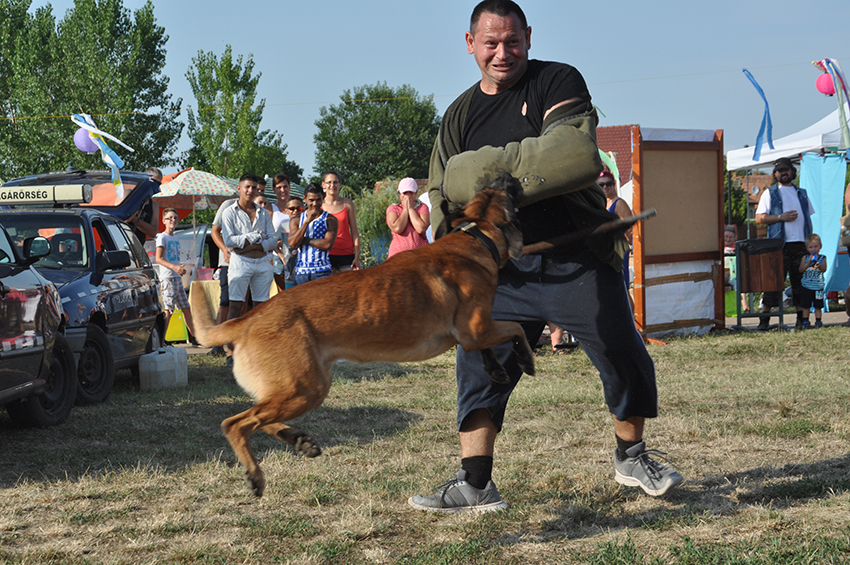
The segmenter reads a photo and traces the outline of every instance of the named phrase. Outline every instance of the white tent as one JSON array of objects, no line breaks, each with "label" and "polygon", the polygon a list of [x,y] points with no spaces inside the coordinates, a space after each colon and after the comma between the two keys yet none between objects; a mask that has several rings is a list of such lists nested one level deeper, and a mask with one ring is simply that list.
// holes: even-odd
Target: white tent
[{"label": "white tent", "polygon": [[[774,150],[770,149],[768,145],[763,144],[759,161],[753,161],[754,147],[749,147],[727,151],[727,170],[738,170],[772,165],[774,161],[782,157],[792,157],[799,154],[809,152],[819,152],[823,149],[838,148],[840,141],[840,122],[839,111],[837,108],[834,112],[812,125],[800,131],[774,141]],[[850,109],[845,104],[845,115],[850,117]]]},{"label": "white tent", "polygon": [[[840,114],[838,108],[831,114],[803,130],[774,141],[775,149],[771,150],[765,143],[758,161],[753,160],[754,147],[732,150],[727,152],[727,169],[733,170],[763,167],[771,167],[774,161],[782,157],[792,158],[802,154],[798,183],[807,190],[816,213],[812,218],[813,231],[819,234],[823,244],[822,251],[827,257],[826,291],[840,291],[846,289],[850,278],[850,271],[844,250],[838,246],[839,221],[842,211],[846,166],[844,156],[828,152],[839,147],[840,141]],[[850,107],[845,104],[845,116],[850,116]],[[819,155],[822,149],[828,150],[824,156]]]}]

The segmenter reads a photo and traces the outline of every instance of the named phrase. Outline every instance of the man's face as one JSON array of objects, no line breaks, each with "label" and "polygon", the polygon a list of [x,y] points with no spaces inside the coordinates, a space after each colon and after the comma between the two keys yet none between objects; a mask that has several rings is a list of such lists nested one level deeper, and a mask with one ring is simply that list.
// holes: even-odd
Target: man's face
[{"label": "man's face", "polygon": [[504,17],[484,11],[475,27],[474,34],[466,31],[467,52],[472,54],[482,73],[481,89],[486,94],[497,94],[507,90],[519,81],[527,67],[530,44],[531,28],[523,29],[518,17],[514,14]]},{"label": "man's face", "polygon": [[248,180],[244,180],[239,183],[238,188],[238,192],[240,196],[240,200],[244,203],[248,202],[253,200],[255,196],[259,193],[256,182]]},{"label": "man's face", "polygon": [[313,211],[321,209],[323,201],[323,197],[316,193],[307,193],[305,196],[305,203],[308,211]]},{"label": "man's face", "polygon": [[291,187],[289,181],[284,180],[279,182],[274,185],[273,189],[277,197],[279,203],[283,202],[284,203],[288,202]]},{"label": "man's face", "polygon": [[177,225],[179,220],[177,214],[173,212],[169,212],[163,215],[163,224],[165,225],[167,233],[173,233],[173,232]]},{"label": "man's face", "polygon": [[781,183],[787,185],[792,183],[794,177],[794,173],[792,169],[785,167],[781,167],[774,172],[774,176],[777,181]]}]

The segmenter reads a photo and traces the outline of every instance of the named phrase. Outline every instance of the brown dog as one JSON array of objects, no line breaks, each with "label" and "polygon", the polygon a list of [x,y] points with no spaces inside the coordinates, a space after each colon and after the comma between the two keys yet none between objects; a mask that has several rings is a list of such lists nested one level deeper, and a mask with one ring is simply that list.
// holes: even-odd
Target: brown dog
[{"label": "brown dog", "polygon": [[221,428],[246,472],[246,478],[254,494],[261,497],[265,484],[264,476],[249,446],[249,437],[258,429],[292,444],[299,453],[313,458],[322,452],[310,436],[283,423],[320,406],[330,389],[332,362],[341,358],[360,363],[379,361],[410,362],[432,358],[459,343],[467,350],[482,350],[486,369],[494,380],[506,383],[508,376],[489,347],[511,339],[523,372],[534,374],[533,354],[519,323],[492,320],[491,313],[499,269],[510,257],[517,258],[522,254],[522,237],[516,223],[514,203],[520,189],[518,181],[505,174],[494,183],[494,187],[481,190],[456,218],[450,219],[451,227],[464,226],[463,230],[450,233],[430,245],[396,255],[380,265],[360,271],[345,272],[287,290],[239,318],[214,327],[209,311],[193,292],[192,300],[197,340],[207,346],[233,344],[234,374],[239,385],[256,400],[251,409],[222,421]]}]

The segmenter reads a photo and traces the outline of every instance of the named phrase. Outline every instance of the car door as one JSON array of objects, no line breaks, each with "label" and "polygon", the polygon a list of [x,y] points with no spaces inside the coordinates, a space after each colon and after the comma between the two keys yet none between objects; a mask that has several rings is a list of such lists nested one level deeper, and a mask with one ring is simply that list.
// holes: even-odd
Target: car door
[{"label": "car door", "polygon": [[44,332],[39,314],[39,304],[44,293],[43,283],[28,266],[20,264],[17,253],[12,248],[14,244],[7,236],[6,231],[0,228],[0,392],[37,379],[42,370],[46,370]]},{"label": "car door", "polygon": [[133,259],[133,264],[137,265],[139,285],[136,296],[140,324],[134,340],[134,347],[137,355],[145,354],[150,334],[159,317],[162,317],[163,307],[161,300],[160,288],[157,270],[152,264],[146,251],[139,241],[131,227],[123,221],[115,223],[120,229],[129,250]]},{"label": "car door", "polygon": [[105,273],[111,280],[115,288],[116,296],[113,300],[113,311],[122,310],[122,319],[120,323],[124,348],[124,357],[131,358],[144,354],[150,333],[162,308],[160,299],[159,286],[155,271],[144,250],[128,225],[109,216],[103,216],[103,221],[109,234],[117,249],[123,250],[130,254],[131,265],[117,273]]},{"label": "car door", "polygon": [[[135,353],[133,343],[139,324],[139,318],[134,289],[141,284],[136,275],[138,268],[134,263],[131,254],[130,267],[98,269],[94,276],[98,279],[92,281],[99,291],[97,297],[98,309],[104,313],[107,336],[116,367],[123,367],[125,361]],[[96,244],[97,252],[125,250],[126,246],[120,231],[108,227],[105,216],[91,215],[91,226]]]}]

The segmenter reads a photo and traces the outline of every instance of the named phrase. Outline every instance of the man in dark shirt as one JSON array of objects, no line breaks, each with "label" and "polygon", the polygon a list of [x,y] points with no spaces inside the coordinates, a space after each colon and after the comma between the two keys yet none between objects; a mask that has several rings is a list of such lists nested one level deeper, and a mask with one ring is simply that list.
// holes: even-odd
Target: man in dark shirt
[{"label": "man in dark shirt", "polygon": [[[432,206],[432,226],[437,228],[446,213],[460,207],[504,170],[518,178],[524,188],[519,213],[526,245],[614,219],[605,209],[605,196],[595,183],[601,169],[595,138],[596,117],[583,76],[570,65],[528,59],[531,30],[520,7],[510,0],[485,0],[474,9],[465,41],[481,72],[482,80],[459,97],[446,111],[431,159],[429,190]],[[492,317],[522,323],[530,342],[535,344],[548,320],[574,335],[600,372],[608,407],[613,416],[617,447],[614,453],[615,479],[622,484],[639,487],[652,496],[661,495],[684,480],[678,472],[651,459],[643,441],[644,419],[658,416],[654,365],[634,324],[621,274],[623,250],[613,235],[546,255],[530,255],[509,262],[501,271]],[[458,350],[458,426],[461,448],[461,471],[430,496],[415,495],[408,500],[412,507],[433,512],[492,511],[507,508],[491,478],[495,439],[502,426],[507,402],[521,375],[509,343],[499,345],[495,351],[512,378],[509,385],[494,383],[484,371],[480,352]]]}]

